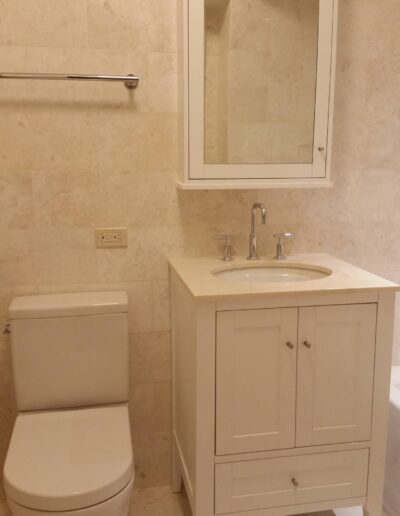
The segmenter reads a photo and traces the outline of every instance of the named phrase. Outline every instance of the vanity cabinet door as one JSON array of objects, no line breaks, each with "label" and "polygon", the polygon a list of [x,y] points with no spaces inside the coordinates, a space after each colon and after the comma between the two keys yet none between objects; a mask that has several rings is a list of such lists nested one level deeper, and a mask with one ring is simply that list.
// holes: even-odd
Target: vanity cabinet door
[{"label": "vanity cabinet door", "polygon": [[334,306],[301,308],[299,314],[299,335],[297,405],[297,419],[296,446],[306,446],[369,440],[371,435],[371,425],[375,343],[376,315],[377,305],[373,304]]},{"label": "vanity cabinet door", "polygon": [[298,308],[283,309],[251,310],[220,312],[217,316],[216,392],[216,451],[218,455],[295,447],[295,420],[297,331]]}]

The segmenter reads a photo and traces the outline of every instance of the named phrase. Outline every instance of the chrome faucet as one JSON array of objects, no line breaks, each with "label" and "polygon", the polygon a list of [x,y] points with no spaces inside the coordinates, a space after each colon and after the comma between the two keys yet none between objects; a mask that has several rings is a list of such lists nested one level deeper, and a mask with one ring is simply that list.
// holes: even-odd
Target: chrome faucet
[{"label": "chrome faucet", "polygon": [[258,260],[259,258],[257,254],[257,242],[256,238],[255,225],[257,209],[261,211],[261,216],[262,224],[266,224],[267,211],[265,207],[262,203],[254,203],[252,208],[251,217],[251,229],[249,247],[249,256],[246,258],[249,260]]}]

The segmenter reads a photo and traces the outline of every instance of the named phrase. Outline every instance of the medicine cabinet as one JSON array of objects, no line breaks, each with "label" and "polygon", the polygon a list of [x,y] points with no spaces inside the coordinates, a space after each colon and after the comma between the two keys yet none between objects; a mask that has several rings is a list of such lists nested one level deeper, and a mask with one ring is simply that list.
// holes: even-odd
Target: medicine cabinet
[{"label": "medicine cabinet", "polygon": [[321,187],[331,185],[330,168],[337,23],[337,0],[181,0],[181,75],[180,102],[183,160],[178,186],[183,189],[207,189]]}]

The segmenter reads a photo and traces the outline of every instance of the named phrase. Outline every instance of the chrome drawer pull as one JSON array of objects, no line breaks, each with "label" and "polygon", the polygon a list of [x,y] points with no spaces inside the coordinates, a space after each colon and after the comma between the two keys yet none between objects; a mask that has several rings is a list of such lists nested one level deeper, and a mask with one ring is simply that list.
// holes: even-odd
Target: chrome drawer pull
[{"label": "chrome drawer pull", "polygon": [[291,349],[295,349],[293,348],[295,347],[293,343],[289,341],[289,342],[286,343],[287,347]]},{"label": "chrome drawer pull", "polygon": [[297,488],[298,486],[299,485],[297,480],[295,479],[297,478],[292,478],[291,481],[294,487]]},{"label": "chrome drawer pull", "polygon": [[303,343],[305,347],[307,347],[309,349],[312,347],[310,343],[308,341],[304,341]]}]

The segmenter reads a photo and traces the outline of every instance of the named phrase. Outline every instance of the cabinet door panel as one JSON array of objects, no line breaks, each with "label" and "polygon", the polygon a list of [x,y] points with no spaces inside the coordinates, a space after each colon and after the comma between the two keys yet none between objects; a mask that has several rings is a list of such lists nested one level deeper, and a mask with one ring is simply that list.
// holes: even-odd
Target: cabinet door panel
[{"label": "cabinet door panel", "polygon": [[298,386],[296,446],[304,446],[370,440],[371,426],[376,317],[376,305],[372,304],[301,308],[299,314]]},{"label": "cabinet door panel", "polygon": [[226,454],[294,447],[295,439],[295,411],[297,328],[297,308],[219,312],[217,318],[216,397],[216,454]]}]

